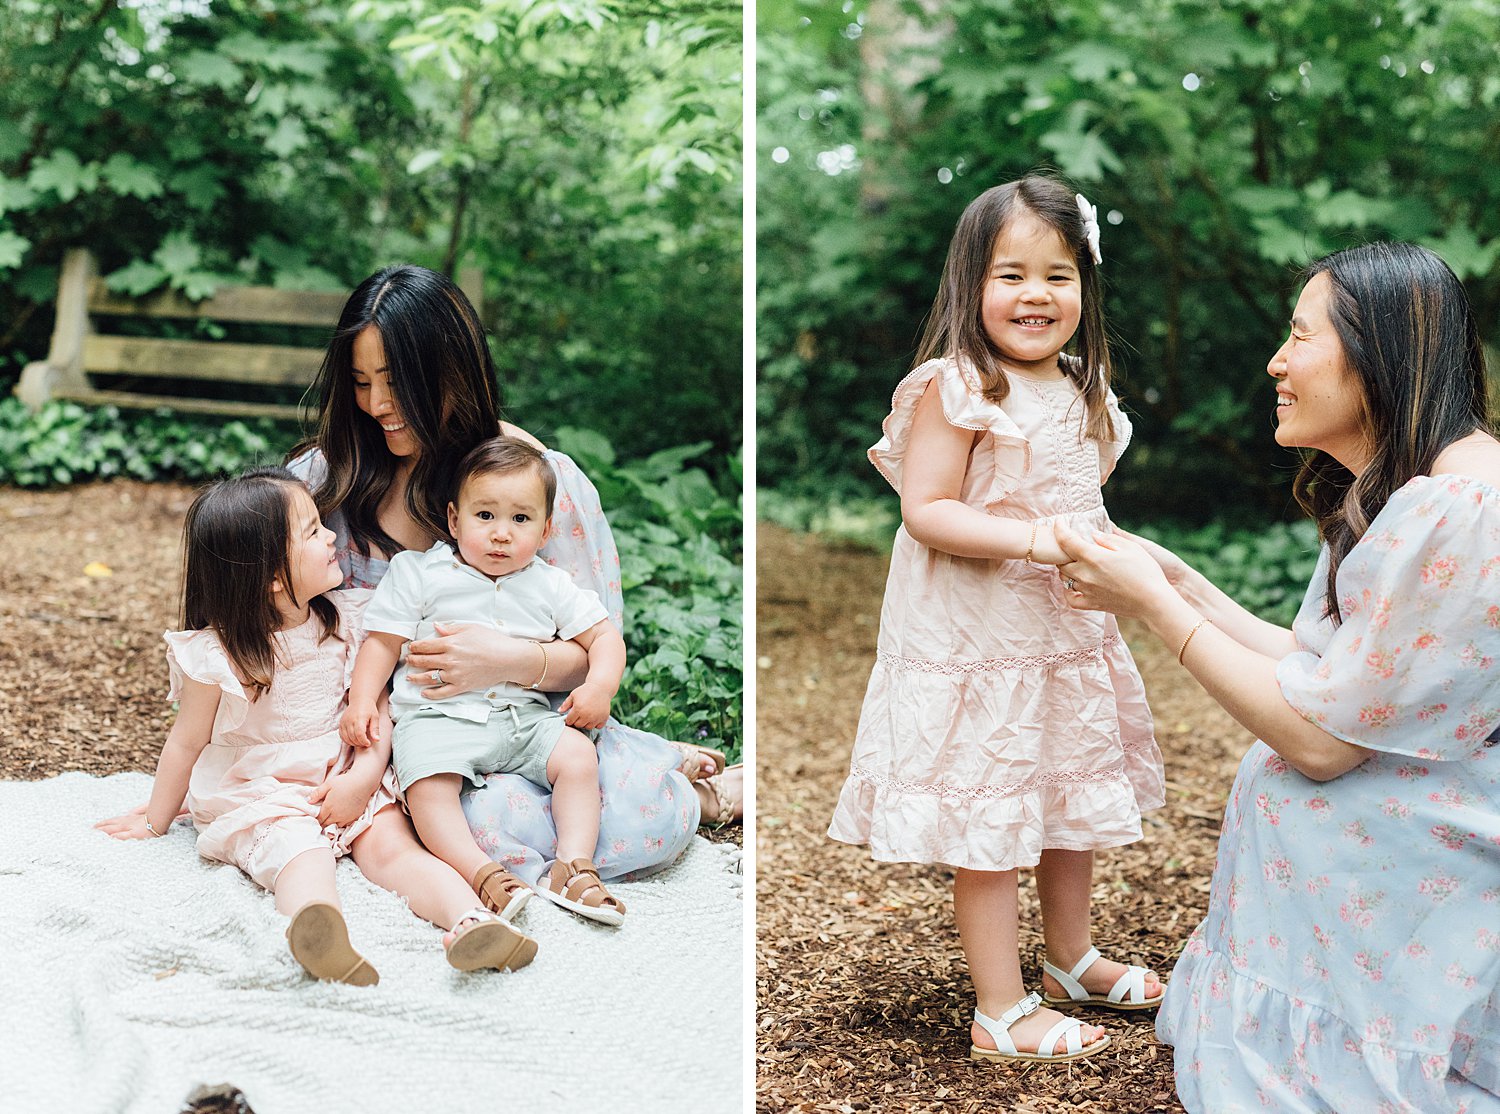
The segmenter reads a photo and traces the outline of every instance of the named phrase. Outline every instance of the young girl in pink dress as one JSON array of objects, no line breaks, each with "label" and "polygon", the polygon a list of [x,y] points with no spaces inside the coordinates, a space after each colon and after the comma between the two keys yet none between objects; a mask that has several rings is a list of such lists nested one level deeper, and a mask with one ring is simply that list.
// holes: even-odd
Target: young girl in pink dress
[{"label": "young girl in pink dress", "polygon": [[331,592],[343,581],[331,531],[322,525],[308,488],[282,468],[264,468],[216,484],[196,497],[185,526],[184,631],[166,634],[172,698],[180,700],[178,715],[164,743],[148,805],[97,825],[117,839],[142,839],[164,834],[186,801],[204,857],[236,865],[275,897],[277,910],[290,918],[287,934],[292,956],[314,977],[367,986],[379,981],[374,967],[351,946],[335,886],[335,859],[348,853],[370,880],[403,896],[418,915],[452,931],[443,940],[448,961],[461,970],[523,967],[535,955],[536,943],[477,904],[475,893],[458,873],[422,848],[396,801],[388,725],[379,741],[360,750],[343,747],[338,729],[361,635],[360,616],[369,592]]},{"label": "young girl in pink dress", "polygon": [[1101,304],[1098,229],[1093,208],[1055,179],[1033,176],[985,192],[966,209],[954,235],[915,370],[900,383],[871,460],[901,496],[903,526],[896,534],[876,656],[847,776],[829,833],[835,840],[868,845],[877,861],[945,864],[955,869],[954,912],[977,995],[970,1056],[977,1059],[1064,1060],[1095,1054],[1109,1043],[1103,1030],[1057,1014],[1023,986],[1018,953],[1017,870],[1035,866],[1047,954],[1042,987],[1048,1003],[1084,1002],[1126,1010],[1157,1005],[1162,985],[1152,972],[1102,959],[1089,940],[1093,851],[1139,840],[1141,811],[1163,804],[1163,772],[1141,680],[1111,615],[1071,610],[1055,566],[1065,560],[1053,532],[1059,521],[1086,535],[1111,528],[1099,491],[1129,440],[1130,428],[1112,391]]}]

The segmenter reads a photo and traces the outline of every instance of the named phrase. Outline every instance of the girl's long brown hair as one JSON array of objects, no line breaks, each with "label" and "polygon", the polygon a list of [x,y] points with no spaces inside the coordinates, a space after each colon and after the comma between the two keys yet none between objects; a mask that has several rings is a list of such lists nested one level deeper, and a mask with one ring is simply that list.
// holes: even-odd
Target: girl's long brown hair
[{"label": "girl's long brown hair", "polygon": [[1467,296],[1453,271],[1431,250],[1407,243],[1374,243],[1340,251],[1312,264],[1304,273],[1305,282],[1321,274],[1330,279],[1329,316],[1343,348],[1346,365],[1361,386],[1371,459],[1357,477],[1325,451],[1307,453],[1293,487],[1298,503],[1314,520],[1329,551],[1324,616],[1340,621],[1335,579],[1341,563],[1394,493],[1415,476],[1429,474],[1438,455],[1453,442],[1489,426],[1485,358]]},{"label": "girl's long brown hair", "polygon": [[1081,280],[1081,320],[1071,346],[1073,359],[1059,359],[1059,367],[1076,383],[1086,406],[1088,436],[1104,443],[1115,439],[1115,430],[1105,402],[1113,372],[1102,310],[1102,281],[1090,251],[1073,191],[1061,181],[1045,175],[1034,174],[984,192],[965,208],[950,243],[939,290],[927,319],[914,367],[935,358],[953,357],[974,367],[986,398],[998,404],[1007,397],[1010,387],[1003,368],[1005,358],[988,335],[982,322],[982,300],[999,235],[1018,213],[1027,212],[1058,233],[1075,260]]},{"label": "girl's long brown hair", "polygon": [[[272,583],[279,579],[294,606],[301,606],[292,594],[290,559],[292,491],[303,483],[283,467],[258,468],[218,482],[198,494],[188,511],[184,528],[183,629],[213,629],[240,678],[248,685],[252,701],[271,687],[277,663],[275,634],[283,621],[273,598]],[[321,626],[320,641],[339,633],[338,611],[328,597],[319,595],[308,601]]]},{"label": "girl's long brown hair", "polygon": [[378,512],[397,475],[398,459],[388,451],[379,425],[356,407],[353,380],[353,343],[366,327],[377,328],[383,344],[390,384],[400,416],[420,446],[406,489],[406,511],[431,537],[447,536],[446,504],[457,462],[472,448],[499,431],[500,395],[492,359],[478,315],[463,292],[443,274],[416,265],[398,265],[382,269],[359,285],[346,302],[313,389],[321,399],[317,433],[292,451],[292,457],[314,447],[321,450],[328,468],[314,495],[320,514],[342,511],[353,546],[368,557],[372,543],[388,557],[404,548],[379,527]]}]

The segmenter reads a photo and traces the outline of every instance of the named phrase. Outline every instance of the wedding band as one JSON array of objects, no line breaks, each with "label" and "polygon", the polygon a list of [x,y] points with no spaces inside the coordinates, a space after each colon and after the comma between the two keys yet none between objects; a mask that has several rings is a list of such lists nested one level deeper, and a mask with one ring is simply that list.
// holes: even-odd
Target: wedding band
[{"label": "wedding band", "polygon": [[440,670],[434,669],[432,673],[433,682],[435,686],[440,686],[444,683],[442,679]]},{"label": "wedding band", "polygon": [[1075,586],[1075,582],[1073,578],[1065,578],[1065,586],[1069,591],[1074,590]]}]

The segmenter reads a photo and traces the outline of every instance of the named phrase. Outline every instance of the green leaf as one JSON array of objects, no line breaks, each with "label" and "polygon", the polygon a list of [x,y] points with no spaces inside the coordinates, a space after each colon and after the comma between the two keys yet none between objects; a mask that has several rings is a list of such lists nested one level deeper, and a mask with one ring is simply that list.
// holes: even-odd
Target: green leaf
[{"label": "green leaf", "polygon": [[288,116],[281,118],[272,134],[265,142],[265,147],[280,157],[285,158],[307,144],[308,138],[307,131],[301,120],[296,117]]},{"label": "green leaf", "polygon": [[103,178],[116,193],[145,199],[157,196],[164,192],[163,185],[154,170],[122,152],[116,152],[104,164],[101,171]]},{"label": "green leaf", "polygon": [[134,297],[138,297],[152,291],[163,283],[167,277],[166,271],[161,267],[143,260],[137,259],[120,269],[106,276],[105,281],[109,289]]},{"label": "green leaf", "polygon": [[184,55],[174,63],[173,68],[179,78],[192,85],[214,86],[227,91],[239,88],[244,83],[244,74],[240,67],[224,55],[202,50],[194,50]]},{"label": "green leaf", "polygon": [[201,251],[186,232],[173,232],[168,235],[151,258],[175,281],[197,268],[201,258]]},{"label": "green leaf", "polygon": [[407,163],[406,172],[410,175],[418,175],[441,160],[443,151],[429,148],[418,153]]},{"label": "green leaf", "polygon": [[32,245],[30,241],[11,231],[5,230],[0,232],[0,268],[12,268],[17,266],[21,263],[26,251]]},{"label": "green leaf", "polygon": [[199,163],[186,170],[174,173],[172,180],[174,188],[180,193],[191,208],[200,212],[210,210],[227,192],[219,179],[219,172],[212,164]]},{"label": "green leaf", "polygon": [[38,196],[38,191],[25,181],[0,176],[0,216],[8,212],[25,210],[30,208]]},{"label": "green leaf", "polygon": [[1095,131],[1083,132],[1055,130],[1042,136],[1038,141],[1056,155],[1060,169],[1072,179],[1091,181],[1103,178],[1106,172],[1117,173],[1123,169],[1123,164]]},{"label": "green leaf", "polygon": [[39,191],[53,190],[63,202],[71,201],[81,192],[92,191],[98,184],[98,163],[83,164],[71,150],[61,149],[51,155],[35,162],[26,182],[33,189]]},{"label": "green leaf", "polygon": [[1465,225],[1455,225],[1441,238],[1426,238],[1422,243],[1441,256],[1460,279],[1483,278],[1491,272],[1500,253],[1500,238],[1492,239],[1487,244],[1481,244],[1471,229]]}]

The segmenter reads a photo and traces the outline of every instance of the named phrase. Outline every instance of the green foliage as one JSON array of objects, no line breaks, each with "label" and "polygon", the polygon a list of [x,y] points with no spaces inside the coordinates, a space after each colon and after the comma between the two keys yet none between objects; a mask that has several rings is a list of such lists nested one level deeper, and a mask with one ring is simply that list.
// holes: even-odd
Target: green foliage
[{"label": "green foliage", "polygon": [[206,480],[257,465],[279,464],[297,437],[288,426],[262,419],[248,422],[190,418],[165,411],[122,412],[113,407],[90,409],[69,402],[51,401],[33,416],[18,399],[0,398],[0,483],[24,487],[49,487],[122,476],[142,480]]},{"label": "green foliage", "polygon": [[1432,246],[1463,278],[1488,341],[1500,340],[1500,177],[1491,122],[1500,106],[1500,2],[1489,0],[1436,4],[1391,0],[1288,4],[1178,0],[961,0],[943,4],[820,4],[805,0],[766,0],[759,4],[757,137],[759,436],[762,483],[780,486],[802,474],[808,486],[847,476],[874,490],[881,481],[863,461],[936,291],[946,245],[962,208],[984,189],[1048,165],[1070,176],[1101,210],[1106,298],[1121,394],[1137,425],[1135,442],[1110,488],[1114,510],[1204,519],[1227,506],[1277,517],[1286,505],[1285,461],[1272,442],[1273,401],[1264,363],[1280,343],[1295,287],[1294,268],[1340,247],[1373,239],[1410,239]]},{"label": "green foliage", "polygon": [[162,5],[16,0],[0,24],[0,391],[46,349],[59,260],[67,246],[92,247],[110,287],[133,296],[171,288],[197,300],[227,282],[344,290],[381,265],[406,259],[455,274],[472,264],[484,274],[487,318],[510,402],[525,425],[544,432],[547,421],[584,423],[643,454],[693,435],[727,456],[740,443],[740,6],[728,0],[665,7],[647,0],[386,0]]},{"label": "green foliage", "polygon": [[668,738],[696,741],[724,749],[732,761],[740,754],[743,732],[743,640],[741,542],[742,526],[737,479],[730,477],[721,491],[705,472],[685,465],[707,449],[702,443],[663,451],[641,461],[618,462],[605,439],[591,431],[567,428],[558,431],[557,446],[571,456],[598,486],[620,552],[626,613],[629,663],[614,710],[622,721]]}]

